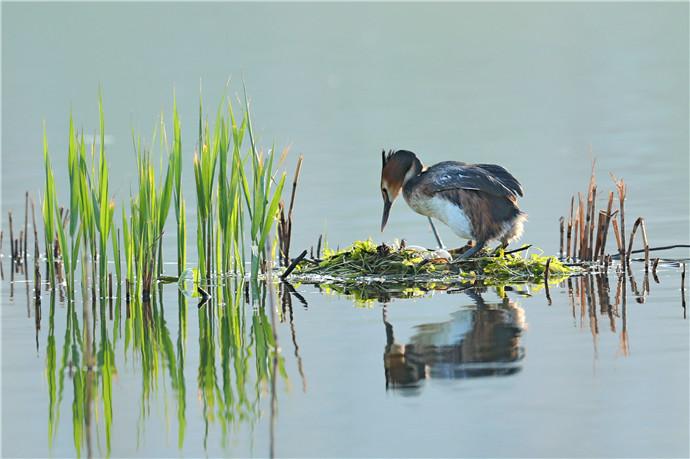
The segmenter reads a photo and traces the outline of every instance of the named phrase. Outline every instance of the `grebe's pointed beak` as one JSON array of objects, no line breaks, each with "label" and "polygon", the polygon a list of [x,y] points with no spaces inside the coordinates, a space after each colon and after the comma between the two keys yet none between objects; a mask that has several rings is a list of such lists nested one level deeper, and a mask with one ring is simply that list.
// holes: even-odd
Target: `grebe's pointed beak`
[{"label": "grebe's pointed beak", "polygon": [[390,211],[392,204],[391,200],[385,199],[384,202],[383,214],[382,218],[381,227],[381,232],[383,232],[388,220]]}]

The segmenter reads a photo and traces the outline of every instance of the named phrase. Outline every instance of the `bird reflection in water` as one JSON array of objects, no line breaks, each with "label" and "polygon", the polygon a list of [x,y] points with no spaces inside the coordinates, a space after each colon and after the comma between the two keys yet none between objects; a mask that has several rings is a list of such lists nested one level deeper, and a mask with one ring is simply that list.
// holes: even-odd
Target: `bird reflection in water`
[{"label": "bird reflection in water", "polygon": [[386,345],[384,353],[386,389],[418,388],[425,379],[453,379],[511,375],[520,371],[525,350],[520,345],[520,337],[525,327],[524,310],[506,296],[499,303],[486,303],[480,293],[473,289],[466,292],[475,305],[462,308],[452,314],[449,321],[418,325],[415,333],[407,344],[396,342],[393,325],[388,321],[386,305],[383,310],[383,317],[386,333]]}]

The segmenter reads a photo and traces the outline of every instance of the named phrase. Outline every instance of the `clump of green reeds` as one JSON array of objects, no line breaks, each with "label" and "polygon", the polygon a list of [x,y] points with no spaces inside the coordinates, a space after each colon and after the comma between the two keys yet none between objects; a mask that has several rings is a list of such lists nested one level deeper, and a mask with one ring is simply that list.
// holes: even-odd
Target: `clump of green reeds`
[{"label": "clump of green reeds", "polygon": [[138,192],[131,200],[130,227],[126,235],[126,243],[127,251],[133,255],[134,270],[139,281],[138,285],[144,298],[148,298],[154,281],[157,276],[162,251],[160,242],[172,199],[172,185],[175,165],[174,161],[169,161],[162,184],[157,187],[154,168],[151,161],[150,151],[144,150],[139,140],[136,144],[138,180]]},{"label": "clump of green reeds", "polygon": [[[82,259],[82,283],[89,279],[89,264],[94,293],[98,284],[102,297],[108,290],[108,279],[113,275],[108,271],[109,249],[112,253],[118,284],[125,276],[128,296],[131,288],[146,299],[162,274],[162,238],[170,206],[175,205],[178,277],[184,273],[186,262],[186,211],[182,188],[183,147],[181,126],[175,98],[173,102],[172,144],[169,145],[162,115],[159,134],[155,134],[149,148],[133,135],[137,166],[137,187],[129,201],[129,213],[122,207],[122,241],[114,223],[115,203],[110,195],[102,99],[99,95],[99,146],[94,139],[89,158],[83,134],[78,135],[70,118],[69,145],[67,154],[70,190],[69,210],[59,207],[47,140],[44,134],[45,194],[43,205],[46,250],[51,286],[59,283],[60,268],[64,266],[68,290],[73,296],[77,261]],[[251,276],[253,280],[272,266],[271,237],[285,180],[285,173],[278,171],[286,152],[277,160],[274,147],[265,153],[257,147],[245,94],[244,110],[238,124],[231,101],[225,97],[216,111],[215,124],[211,127],[204,117],[203,108],[199,103],[198,141],[193,163],[197,203],[197,243],[200,279],[207,283],[212,277],[233,273],[245,275],[246,245],[250,244]],[[157,178],[151,151],[158,136],[161,158],[161,176]],[[243,145],[246,131],[250,140],[248,148]],[[121,266],[123,255],[125,266]]]},{"label": "clump of green reeds", "polygon": [[[198,147],[194,159],[194,171],[197,200],[197,245],[201,278],[205,280],[214,275],[231,272],[244,273],[245,255],[245,228],[250,246],[251,274],[252,279],[269,269],[268,262],[273,255],[268,253],[268,241],[276,219],[285,179],[285,172],[278,176],[274,147],[266,153],[257,148],[247,101],[241,123],[237,124],[232,104],[228,99],[218,109],[213,130],[203,121],[201,104],[200,109]],[[246,157],[242,153],[245,133],[249,134],[250,144]],[[284,159],[286,150],[278,162]]]},{"label": "clump of green reeds", "polygon": [[[84,252],[90,254],[94,291],[97,278],[101,294],[105,295],[108,276],[108,244],[110,236],[115,234],[113,228],[113,218],[115,205],[109,195],[109,178],[107,160],[105,150],[105,134],[102,98],[99,95],[99,112],[100,142],[97,161],[95,140],[90,151],[91,168],[87,162],[86,145],[83,134],[77,134],[70,116],[67,157],[70,194],[70,203],[68,211],[58,206],[56,185],[49,153],[47,137],[44,132],[45,194],[43,202],[44,231],[49,275],[48,278],[52,286],[56,286],[56,274],[60,273],[60,267],[64,267],[64,277],[69,297],[74,296],[75,274],[80,248],[83,242]],[[83,279],[85,279],[87,266],[82,265]],[[116,250],[118,244],[113,243]]]}]

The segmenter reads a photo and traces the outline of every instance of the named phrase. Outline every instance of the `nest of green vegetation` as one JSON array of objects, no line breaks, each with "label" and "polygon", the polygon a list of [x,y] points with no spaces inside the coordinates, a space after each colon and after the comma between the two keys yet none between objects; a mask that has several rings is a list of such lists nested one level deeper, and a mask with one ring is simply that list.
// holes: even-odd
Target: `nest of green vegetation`
[{"label": "nest of green vegetation", "polygon": [[515,282],[542,282],[549,278],[555,280],[566,277],[576,272],[576,268],[566,266],[555,258],[536,254],[525,255],[521,253],[507,254],[500,250],[492,252],[485,250],[473,259],[462,259],[452,255],[462,253],[462,249],[448,252],[444,250],[431,250],[400,244],[389,245],[385,244],[377,245],[370,240],[357,242],[345,249],[336,251],[325,250],[323,259],[305,259],[298,264],[293,274],[303,282],[315,282],[327,280],[350,282],[439,282],[454,283],[460,281],[480,280],[485,285]]}]

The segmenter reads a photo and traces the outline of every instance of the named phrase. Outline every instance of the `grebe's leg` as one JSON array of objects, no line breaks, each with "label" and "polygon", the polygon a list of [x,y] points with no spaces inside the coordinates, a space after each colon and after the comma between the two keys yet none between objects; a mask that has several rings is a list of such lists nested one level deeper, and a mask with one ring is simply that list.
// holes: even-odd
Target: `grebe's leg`
[{"label": "grebe's leg", "polygon": [[458,259],[468,259],[472,257],[481,250],[485,246],[486,242],[487,241],[477,241],[474,247],[473,247],[461,255]]},{"label": "grebe's leg", "polygon": [[435,226],[431,217],[428,217],[428,220],[436,240],[438,245],[438,248],[444,249],[446,247],[441,239],[439,234]]}]

